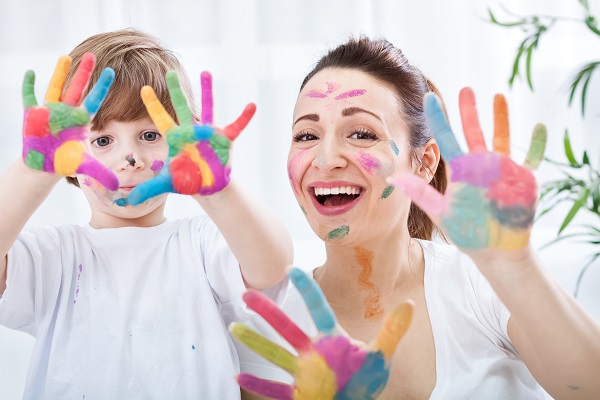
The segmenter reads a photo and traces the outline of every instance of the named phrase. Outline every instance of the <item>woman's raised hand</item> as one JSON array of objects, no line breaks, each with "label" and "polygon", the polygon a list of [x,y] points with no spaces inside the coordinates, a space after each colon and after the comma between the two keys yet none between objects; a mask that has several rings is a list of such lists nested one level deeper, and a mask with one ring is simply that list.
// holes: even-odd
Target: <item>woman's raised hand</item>
[{"label": "woman's raised hand", "polygon": [[32,169],[67,176],[78,174],[85,174],[97,180],[110,190],[117,190],[118,180],[115,175],[86,152],[85,143],[88,137],[90,120],[100,107],[107,95],[114,78],[114,71],[109,68],[104,70],[83,104],[80,105],[83,92],[90,79],[95,63],[95,56],[87,52],[82,58],[81,63],[63,97],[63,88],[72,60],[67,56],[62,56],[58,62],[48,88],[43,106],[38,106],[34,91],[35,73],[31,70],[27,71],[24,78],[22,89],[24,109],[23,142],[23,158],[26,165]]},{"label": "woman's raised hand", "polygon": [[169,146],[169,160],[159,175],[135,187],[128,196],[128,200],[131,205],[137,205],[150,198],[163,193],[171,192],[183,194],[192,194],[209,195],[220,191],[229,185],[231,170],[229,160],[231,144],[247,125],[255,113],[256,107],[253,103],[248,104],[236,121],[222,129],[213,126],[213,110],[212,77],[208,72],[201,73],[202,101],[202,112],[200,124],[195,122],[183,91],[180,86],[177,72],[170,71],[165,75],[169,92],[179,123],[176,123],[161,104],[152,88],[148,86],[143,87],[141,91],[142,99],[150,116],[161,134],[165,135]]},{"label": "woman's raised hand", "polygon": [[324,400],[341,399],[375,399],[386,386],[393,356],[397,345],[410,325],[414,305],[409,301],[398,306],[386,318],[376,339],[368,345],[351,339],[338,325],[334,314],[318,285],[301,270],[294,268],[288,275],[303,297],[319,332],[317,338],[310,338],[285,314],[267,297],[256,291],[249,290],[242,296],[248,306],[259,314],[297,351],[298,355],[294,355],[285,349],[263,337],[240,322],[230,325],[230,330],[237,339],[266,359],[282,368],[294,377],[295,382],[291,385],[264,380],[248,374],[241,374],[236,378],[242,388],[266,397],[276,399],[320,399]]},{"label": "woman's raised hand", "polygon": [[507,104],[502,94],[494,97],[494,129],[493,152],[487,149],[479,123],[473,91],[465,87],[460,93],[459,102],[464,133],[470,152],[465,154],[459,146],[442,110],[438,99],[432,92],[425,96],[425,112],[442,155],[448,165],[449,184],[445,194],[441,194],[421,179],[413,175],[402,174],[393,177],[388,180],[402,190],[441,227],[451,240],[464,251],[475,251],[485,249],[518,250],[528,246],[537,203],[537,184],[532,172],[540,163],[543,158],[546,144],[546,129],[541,123],[534,127],[531,144],[523,166],[511,161]]}]

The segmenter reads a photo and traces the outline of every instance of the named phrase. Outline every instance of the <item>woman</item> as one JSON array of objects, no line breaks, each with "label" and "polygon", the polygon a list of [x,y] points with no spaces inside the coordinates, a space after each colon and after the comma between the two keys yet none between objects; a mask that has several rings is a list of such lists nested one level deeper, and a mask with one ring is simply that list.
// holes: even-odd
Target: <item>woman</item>
[{"label": "woman", "polygon": [[[380,399],[429,398],[530,399],[544,397],[540,385],[556,398],[600,398],[600,327],[544,270],[528,242],[537,200],[535,180],[529,170],[510,161],[506,105],[501,96],[495,99],[496,130],[493,153],[486,150],[478,123],[473,93],[467,89],[460,93],[461,113],[470,154],[461,154],[436,97],[424,95],[436,89],[419,70],[409,64],[402,52],[385,40],[353,39],[327,53],[304,80],[294,111],[292,143],[288,160],[289,178],[298,201],[313,230],[325,242],[327,261],[312,273],[345,331],[356,340],[370,342],[378,333],[385,313],[409,297],[415,304],[411,326],[395,351],[388,383]],[[293,290],[282,308],[303,328],[310,324],[300,297]],[[545,131],[538,127],[526,165],[536,167],[542,157]],[[431,242],[436,226],[459,247]],[[448,182],[440,148],[449,166],[450,178]]]}]

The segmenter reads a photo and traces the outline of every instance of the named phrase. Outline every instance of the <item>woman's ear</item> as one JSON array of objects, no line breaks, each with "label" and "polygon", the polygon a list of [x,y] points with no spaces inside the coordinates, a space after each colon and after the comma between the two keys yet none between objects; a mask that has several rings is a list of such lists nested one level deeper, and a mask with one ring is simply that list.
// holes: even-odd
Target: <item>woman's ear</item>
[{"label": "woman's ear", "polygon": [[416,174],[428,182],[432,180],[437,169],[439,164],[440,158],[440,153],[439,148],[435,139],[431,138],[423,147],[423,154],[421,158],[421,162],[417,169]]}]

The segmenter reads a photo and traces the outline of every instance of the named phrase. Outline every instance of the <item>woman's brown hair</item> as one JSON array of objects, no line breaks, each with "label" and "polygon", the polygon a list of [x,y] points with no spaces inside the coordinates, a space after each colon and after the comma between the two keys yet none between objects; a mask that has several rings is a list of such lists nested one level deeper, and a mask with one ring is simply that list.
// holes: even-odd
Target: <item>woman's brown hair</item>
[{"label": "woman's brown hair", "polygon": [[[434,92],[441,98],[439,91],[423,74],[420,70],[410,64],[403,52],[384,39],[372,39],[362,36],[358,39],[352,38],[345,43],[331,50],[319,60],[315,67],[305,78],[301,86],[300,91],[314,75],[323,69],[330,68],[352,69],[364,72],[379,80],[396,91],[399,102],[399,108],[402,118],[408,126],[409,134],[409,142],[412,149],[412,157],[416,162],[421,163],[416,154],[415,149],[425,145],[432,137],[432,133],[425,116],[423,104],[424,95],[428,92]],[[426,214],[412,202],[408,218],[408,229],[411,237],[430,240],[434,231],[441,233]],[[447,185],[447,179],[444,160],[441,159],[430,183],[439,192],[444,193]]]}]

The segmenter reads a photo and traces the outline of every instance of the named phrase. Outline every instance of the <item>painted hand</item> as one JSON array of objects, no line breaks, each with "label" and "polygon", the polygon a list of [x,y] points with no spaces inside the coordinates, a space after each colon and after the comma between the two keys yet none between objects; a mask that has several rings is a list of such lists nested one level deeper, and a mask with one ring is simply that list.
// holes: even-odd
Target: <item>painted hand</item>
[{"label": "painted hand", "polygon": [[27,166],[33,169],[66,176],[85,174],[97,180],[110,190],[117,190],[119,181],[113,173],[85,152],[85,141],[88,137],[90,119],[97,112],[106,96],[114,78],[114,70],[105,69],[84,102],[83,106],[79,106],[84,89],[88,83],[95,64],[95,55],[86,52],[64,96],[62,94],[67,74],[72,62],[70,57],[64,55],[59,59],[45,98],[45,106],[39,107],[34,93],[35,73],[30,70],[25,74],[22,90],[23,103],[25,108],[23,134],[23,158]]},{"label": "painted hand", "polygon": [[302,271],[295,268],[290,273],[290,278],[302,295],[320,334],[312,340],[281,311],[270,299],[255,291],[249,290],[242,296],[248,306],[262,316],[291,345],[296,349],[299,355],[295,356],[283,348],[261,336],[241,323],[235,323],[230,326],[230,330],[237,339],[269,361],[281,367],[294,377],[296,383],[289,385],[263,380],[248,374],[241,374],[236,378],[241,387],[249,391],[274,399],[318,399],[322,400],[343,399],[375,399],[386,386],[392,358],[398,343],[410,325],[413,307],[412,302],[403,303],[388,315],[382,326],[378,337],[368,345],[352,340],[338,325],[334,314],[317,284]]},{"label": "painted hand", "polygon": [[170,70],[166,75],[167,84],[172,102],[180,124],[178,126],[161,104],[152,88],[148,86],[142,88],[141,95],[148,112],[161,134],[166,136],[169,147],[169,160],[159,175],[135,187],[128,196],[129,203],[134,206],[150,198],[163,193],[171,192],[183,194],[194,194],[209,195],[220,191],[229,185],[230,175],[229,156],[232,142],[248,124],[255,112],[256,106],[252,103],[247,105],[240,117],[234,122],[221,130],[212,124],[213,116],[212,77],[208,72],[201,73],[202,99],[202,112],[200,124],[195,123],[184,94],[180,86],[176,72]]},{"label": "painted hand", "polygon": [[473,91],[469,88],[465,88],[460,92],[459,103],[464,132],[470,153],[463,154],[434,94],[428,94],[425,98],[425,111],[443,157],[449,165],[450,181],[446,194],[442,195],[416,176],[400,175],[391,178],[390,182],[405,191],[419,207],[423,209],[445,232],[454,243],[464,250],[471,251],[486,249],[519,250],[528,245],[537,202],[537,184],[531,170],[537,168],[543,158],[546,142],[546,128],[540,124],[535,126],[530,147],[523,167],[510,160],[510,143],[506,99],[501,95],[496,95],[494,102],[494,151],[487,150],[479,123]]}]

